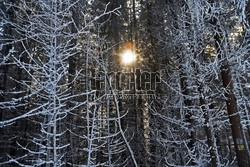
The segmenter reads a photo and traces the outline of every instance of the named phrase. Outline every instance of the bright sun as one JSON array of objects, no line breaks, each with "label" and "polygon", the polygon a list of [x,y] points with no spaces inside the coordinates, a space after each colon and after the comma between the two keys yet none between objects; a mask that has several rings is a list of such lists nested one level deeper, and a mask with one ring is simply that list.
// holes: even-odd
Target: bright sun
[{"label": "bright sun", "polygon": [[131,51],[133,50],[125,50],[121,55],[121,60],[123,64],[128,65],[134,63],[136,60],[136,54]]}]

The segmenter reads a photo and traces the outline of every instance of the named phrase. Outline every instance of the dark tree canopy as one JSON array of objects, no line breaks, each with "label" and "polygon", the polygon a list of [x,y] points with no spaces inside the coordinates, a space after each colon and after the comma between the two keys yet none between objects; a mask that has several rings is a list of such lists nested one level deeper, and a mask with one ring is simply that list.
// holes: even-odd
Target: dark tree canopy
[{"label": "dark tree canopy", "polygon": [[228,167],[233,166],[246,167],[250,166],[250,46],[250,0],[244,0],[101,0],[0,0],[0,166],[49,166],[126,167],[156,167],[171,166]]}]

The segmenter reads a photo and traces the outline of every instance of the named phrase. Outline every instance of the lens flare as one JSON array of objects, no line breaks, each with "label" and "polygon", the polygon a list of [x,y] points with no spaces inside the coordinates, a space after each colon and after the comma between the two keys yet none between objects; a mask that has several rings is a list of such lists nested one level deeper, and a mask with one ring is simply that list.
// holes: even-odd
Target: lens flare
[{"label": "lens flare", "polygon": [[121,62],[126,65],[129,65],[135,62],[136,60],[136,54],[131,50],[125,50],[121,55]]}]

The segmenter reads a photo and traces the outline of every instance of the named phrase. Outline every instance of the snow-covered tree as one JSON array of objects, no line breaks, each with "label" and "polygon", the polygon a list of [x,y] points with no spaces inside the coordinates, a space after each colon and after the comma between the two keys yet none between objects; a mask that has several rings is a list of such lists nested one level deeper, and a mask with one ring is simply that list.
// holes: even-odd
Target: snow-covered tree
[{"label": "snow-covered tree", "polygon": [[[95,22],[103,16],[117,12],[117,8],[107,12],[108,3],[100,12],[93,13],[89,10],[90,4],[80,1],[43,0],[35,1],[29,1],[23,0],[16,3],[10,1],[2,3],[4,10],[2,10],[3,19],[1,21],[2,25],[7,27],[2,36],[1,41],[1,48],[5,48],[2,53],[2,63],[6,66],[17,69],[21,74],[17,74],[22,78],[14,78],[11,73],[4,74],[11,82],[16,83],[10,90],[2,91],[5,94],[9,93],[13,95],[1,101],[1,127],[5,132],[9,126],[17,131],[19,130],[26,135],[22,137],[16,133],[10,139],[10,135],[2,139],[6,140],[13,140],[17,150],[22,150],[14,154],[7,151],[2,153],[5,158],[1,160],[2,164],[15,163],[21,166],[30,165],[62,166],[68,164],[94,166],[92,157],[93,147],[98,151],[102,149],[102,145],[93,141],[100,138],[93,139],[100,132],[96,130],[100,121],[98,117],[98,107],[95,107],[98,100],[96,96],[96,91],[88,88],[88,73],[87,69],[91,67],[88,63],[88,59],[99,61],[97,55],[94,55],[91,49],[96,45],[92,39],[97,35],[93,32],[95,29]],[[23,128],[27,126],[27,129],[16,129],[16,125],[26,121],[26,126],[20,126]],[[69,155],[75,150],[80,150],[82,157],[76,157],[79,155]],[[115,132],[113,135],[98,136],[106,140],[119,132]],[[77,87],[76,81],[84,81],[84,84],[80,83],[85,89]],[[75,9],[79,9],[79,13],[77,17]],[[77,64],[77,59],[85,64]],[[7,32],[7,28],[11,29],[11,33]],[[82,130],[75,133],[74,129]],[[79,59],[87,59],[83,62]],[[81,140],[80,144],[75,142]],[[71,118],[72,122],[68,122]]]}]

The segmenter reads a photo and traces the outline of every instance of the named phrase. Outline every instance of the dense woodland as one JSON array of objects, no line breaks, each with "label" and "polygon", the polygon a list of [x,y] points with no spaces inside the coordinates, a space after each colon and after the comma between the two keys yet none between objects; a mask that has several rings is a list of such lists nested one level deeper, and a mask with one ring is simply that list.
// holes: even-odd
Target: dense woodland
[{"label": "dense woodland", "polygon": [[[250,0],[53,0],[0,0],[0,166],[45,166],[117,167],[183,167],[187,166],[208,167],[250,167],[250,55]],[[120,56],[126,46],[136,54],[136,60],[131,64],[122,64]],[[129,87],[131,97],[124,91],[123,87]],[[118,78],[120,82],[110,83]],[[143,71],[149,72],[143,75]]]}]

